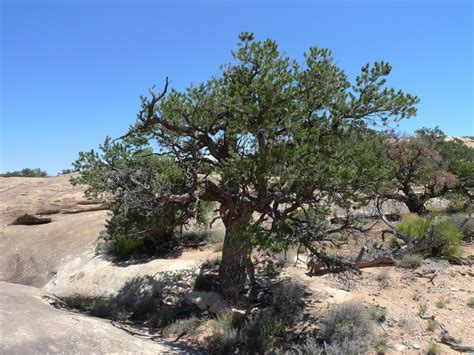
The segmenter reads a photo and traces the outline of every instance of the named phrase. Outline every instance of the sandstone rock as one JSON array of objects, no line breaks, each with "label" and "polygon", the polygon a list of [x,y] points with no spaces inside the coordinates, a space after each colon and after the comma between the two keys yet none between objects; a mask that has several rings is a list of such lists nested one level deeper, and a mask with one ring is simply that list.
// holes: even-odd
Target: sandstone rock
[{"label": "sandstone rock", "polygon": [[[174,259],[156,259],[138,264],[124,265],[114,263],[103,256],[96,256],[92,253],[86,253],[62,265],[58,273],[42,288],[46,291],[54,294],[61,298],[77,297],[82,298],[109,298],[123,304],[132,305],[145,298],[158,296],[163,300],[175,300],[178,295],[185,291],[189,290],[191,282],[197,272],[197,267],[202,263],[202,259],[187,257],[187,253],[183,253],[182,258]],[[176,273],[180,273],[181,281],[177,282],[175,277]]]},{"label": "sandstone rock", "polygon": [[204,310],[210,309],[211,313],[210,307],[215,306],[212,310],[218,311],[220,308],[225,307],[224,304],[223,296],[216,292],[193,291],[184,295],[184,301],[188,303],[196,305],[199,309]]},{"label": "sandstone rock", "polygon": [[401,352],[403,352],[406,348],[406,346],[402,344],[396,343],[398,344],[395,344],[392,346],[394,350]]},{"label": "sandstone rock", "polygon": [[75,215],[55,214],[53,223],[30,225],[7,225],[17,218],[26,214],[31,215],[36,215],[40,212],[48,212],[55,213],[67,208],[71,208],[77,205],[75,201],[83,200],[85,187],[73,187],[69,182],[70,175],[47,178],[0,178],[0,280],[42,287],[55,273],[62,263],[84,253],[89,250],[93,250],[99,233],[103,228],[108,212],[101,211],[82,213]]},{"label": "sandstone rock", "polygon": [[71,354],[130,353],[153,354],[173,353],[177,354],[188,353],[200,353],[194,349],[174,343],[161,341],[154,341],[134,336],[114,326],[111,322],[55,308],[43,299],[49,297],[46,293],[38,289],[28,286],[0,282],[0,333],[2,337],[0,348],[0,353],[7,354],[35,354],[58,353]]}]

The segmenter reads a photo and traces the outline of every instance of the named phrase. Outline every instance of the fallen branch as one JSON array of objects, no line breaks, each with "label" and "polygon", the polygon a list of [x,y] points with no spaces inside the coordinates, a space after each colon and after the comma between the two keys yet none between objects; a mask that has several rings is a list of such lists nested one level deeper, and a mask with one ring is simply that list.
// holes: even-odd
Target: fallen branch
[{"label": "fallen branch", "polygon": [[110,208],[111,207],[107,204],[100,204],[102,205],[95,206],[89,205],[90,207],[74,209],[70,209],[64,210],[61,212],[64,214],[75,214],[85,212],[97,211],[102,210],[109,210]]},{"label": "fallen branch", "polygon": [[470,258],[465,258],[457,256],[449,256],[445,258],[449,261],[449,263],[456,265],[474,265],[474,259]]},{"label": "fallen branch", "polygon": [[438,270],[429,270],[431,271],[421,272],[414,272],[414,275],[418,277],[427,278],[428,278],[430,282],[434,285],[434,279],[437,275],[438,274]]},{"label": "fallen branch", "polygon": [[442,343],[449,346],[450,347],[454,350],[461,352],[474,352],[474,345],[469,345],[463,344],[461,340],[457,339],[450,335],[448,330],[444,325],[440,324],[441,330],[442,328],[441,335],[441,343]]}]

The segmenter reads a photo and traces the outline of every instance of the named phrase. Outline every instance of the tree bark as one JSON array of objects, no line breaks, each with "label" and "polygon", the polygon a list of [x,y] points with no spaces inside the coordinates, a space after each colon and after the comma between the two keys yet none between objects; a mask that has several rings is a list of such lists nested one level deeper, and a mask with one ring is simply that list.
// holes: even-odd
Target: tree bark
[{"label": "tree bark", "polygon": [[251,260],[251,244],[250,239],[245,229],[247,220],[240,218],[233,218],[225,221],[226,230],[222,254],[222,258],[219,272],[219,276],[222,292],[226,298],[230,299],[237,300],[248,284],[249,282],[253,282],[252,277],[253,266]]},{"label": "tree bark", "polygon": [[406,205],[410,212],[413,213],[417,214],[421,216],[425,216],[429,214],[424,204],[424,200],[423,202],[414,192],[410,191],[406,191],[405,193],[407,197]]}]

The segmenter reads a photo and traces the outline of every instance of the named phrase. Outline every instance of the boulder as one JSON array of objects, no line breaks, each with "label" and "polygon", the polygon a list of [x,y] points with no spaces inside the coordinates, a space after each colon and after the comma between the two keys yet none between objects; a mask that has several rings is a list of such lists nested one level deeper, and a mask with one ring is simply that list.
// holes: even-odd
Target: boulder
[{"label": "boulder", "polygon": [[144,298],[159,296],[163,301],[173,303],[178,299],[180,294],[189,290],[198,268],[202,261],[199,257],[195,259],[188,257],[186,251],[179,259],[155,259],[140,263],[130,264],[117,264],[103,256],[96,256],[90,253],[77,257],[62,265],[57,274],[42,288],[46,291],[52,293],[63,299],[71,298],[98,299],[110,299],[119,303],[132,306]]},{"label": "boulder", "polygon": [[208,310],[213,313],[219,313],[223,311],[231,309],[230,305],[225,302],[222,295],[216,292],[192,291],[184,295],[184,302],[191,304],[193,304],[203,311]]}]

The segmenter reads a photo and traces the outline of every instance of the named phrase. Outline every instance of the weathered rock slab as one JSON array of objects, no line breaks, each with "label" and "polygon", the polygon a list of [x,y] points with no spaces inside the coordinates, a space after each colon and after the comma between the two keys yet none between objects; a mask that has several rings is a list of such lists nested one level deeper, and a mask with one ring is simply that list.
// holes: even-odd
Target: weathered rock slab
[{"label": "weathered rock slab", "polygon": [[154,341],[135,336],[116,327],[109,321],[55,308],[43,299],[51,296],[43,291],[29,286],[0,282],[0,354],[40,354],[53,353],[76,354],[120,353],[149,354],[178,353],[198,353],[196,350],[173,343],[160,340]]}]

